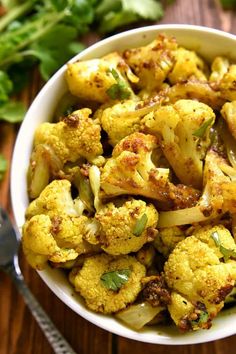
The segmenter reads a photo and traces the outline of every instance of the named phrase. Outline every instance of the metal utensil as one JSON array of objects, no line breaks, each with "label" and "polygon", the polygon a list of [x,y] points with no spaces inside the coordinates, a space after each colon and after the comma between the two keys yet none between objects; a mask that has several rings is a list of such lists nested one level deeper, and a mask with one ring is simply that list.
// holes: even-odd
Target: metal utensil
[{"label": "metal utensil", "polygon": [[18,263],[18,250],[20,237],[10,220],[6,212],[0,207],[0,269],[7,273],[12,279],[31,311],[34,317],[54,350],[56,354],[76,354],[68,343],[52,322],[33,295],[27,286],[25,282]]}]

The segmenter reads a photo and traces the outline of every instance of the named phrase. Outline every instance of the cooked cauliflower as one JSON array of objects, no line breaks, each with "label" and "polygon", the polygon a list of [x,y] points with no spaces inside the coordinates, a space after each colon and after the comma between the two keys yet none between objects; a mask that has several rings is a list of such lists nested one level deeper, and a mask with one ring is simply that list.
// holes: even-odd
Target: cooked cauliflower
[{"label": "cooked cauliflower", "polygon": [[189,99],[196,100],[200,102],[205,103],[213,109],[219,110],[224,103],[225,103],[226,99],[222,97],[221,92],[213,84],[206,82],[199,81],[195,79],[192,79],[185,82],[179,82],[172,86],[164,88],[163,90],[159,92],[158,97],[164,97],[166,101],[170,103],[174,103],[181,99]]},{"label": "cooked cauliflower", "polygon": [[129,84],[129,81],[133,82],[137,82],[138,78],[132,73],[129,67],[118,53],[114,52],[100,59],[93,59],[85,61],[78,61],[73,63],[69,63],[67,67],[66,77],[70,92],[74,95],[87,100],[96,101],[102,103],[109,101],[111,98],[107,92],[112,86],[117,84],[115,77],[111,74],[112,69],[116,71],[120,78],[127,86],[130,96],[135,96]]},{"label": "cooked cauliflower", "polygon": [[157,139],[153,136],[140,133],[134,133],[120,141],[115,147],[113,151],[112,157],[108,159],[102,170],[101,177],[101,187],[107,196],[116,196],[124,194],[131,194],[141,195],[161,201],[171,203],[176,207],[181,207],[193,205],[198,198],[199,194],[196,190],[190,187],[179,185],[175,186],[169,179],[169,169],[163,168],[157,168],[152,161],[152,154],[154,150],[158,148]]},{"label": "cooked cauliflower", "polygon": [[[113,203],[109,203],[98,211],[95,216],[100,225],[99,237],[102,249],[108,254],[115,255],[127,254],[131,252],[136,252],[147,242],[153,241],[155,234],[155,229],[158,219],[158,213],[153,205],[140,200],[130,199],[132,200],[126,201],[121,207],[116,207]],[[147,217],[141,222],[139,233],[135,235],[135,227],[140,223],[143,216]]]},{"label": "cooked cauliflower", "polygon": [[236,100],[236,65],[230,65],[227,71],[219,82],[220,83],[216,84],[216,88],[220,91],[222,97],[227,101],[232,101]]},{"label": "cooked cauliflower", "polygon": [[211,73],[209,79],[210,82],[219,82],[227,72],[230,64],[228,59],[224,57],[219,57],[221,56],[217,57],[213,60],[211,67],[212,72]]},{"label": "cooked cauliflower", "polygon": [[[104,313],[114,313],[124,308],[129,304],[135,301],[141,289],[141,279],[146,275],[145,267],[135,259],[135,257],[130,256],[114,257],[110,255],[103,254],[91,257],[85,260],[83,267],[73,279],[75,289],[82,295],[86,302],[86,305],[93,311]],[[116,291],[112,290],[105,286],[101,280],[102,276],[107,273],[121,271],[123,270],[129,270],[130,274],[128,280]]]},{"label": "cooked cauliflower", "polygon": [[82,156],[92,163],[103,151],[102,146],[100,141],[101,137],[101,128],[99,124],[88,116],[92,113],[90,109],[84,108],[85,109],[78,110],[66,117],[65,117],[63,121],[56,123],[42,123],[37,129],[35,133],[34,146],[41,144],[44,144],[51,147],[55,153],[57,157],[61,160],[63,164],[68,161],[74,162]]},{"label": "cooked cauliflower", "polygon": [[144,131],[157,136],[161,138],[161,146],[166,158],[169,162],[177,176],[183,184],[192,186],[200,189],[202,185],[203,173],[203,162],[208,148],[211,142],[209,135],[210,129],[214,123],[215,115],[212,109],[206,104],[191,100],[179,100],[173,105],[169,105],[161,107],[154,112],[152,112],[143,118]]},{"label": "cooked cauliflower", "polygon": [[22,239],[24,251],[29,262],[35,268],[40,269],[44,268],[47,260],[58,263],[74,259],[80,254],[88,252],[93,250],[93,246],[88,244],[83,238],[87,231],[87,226],[88,220],[86,216],[80,215],[76,209],[76,205],[73,200],[70,193],[70,182],[66,180],[55,180],[48,185],[43,191],[38,198],[33,201],[26,210],[26,221],[23,228],[23,235]]},{"label": "cooked cauliflower", "polygon": [[166,257],[171,253],[178,243],[184,239],[185,239],[185,235],[183,231],[180,227],[175,226],[173,227],[160,229],[156,237],[153,242],[156,249]]},{"label": "cooked cauliflower", "polygon": [[229,163],[229,162],[212,148],[208,150],[205,160],[203,179],[203,193],[194,207],[179,210],[162,212],[159,215],[158,227],[162,228],[167,227],[190,224],[218,218],[228,212],[232,214],[236,213],[236,206],[235,202],[236,198],[236,171]]},{"label": "cooked cauliflower", "polygon": [[188,50],[184,48],[180,47],[175,51],[173,52],[174,58],[174,65],[169,74],[168,73],[168,78],[172,85],[178,82],[185,81],[189,79],[196,79],[204,81],[208,80],[205,73],[207,68],[203,60],[193,51]]},{"label": "cooked cauliflower", "polygon": [[159,35],[156,39],[149,44],[145,46],[138,48],[133,49],[129,49],[124,52],[123,56],[125,60],[134,72],[139,78],[139,80],[137,84],[139,88],[144,88],[149,91],[157,90],[161,88],[163,82],[166,78],[173,66],[175,61],[173,52],[178,47],[174,38],[169,38],[163,35]]},{"label": "cooked cauliflower", "polygon": [[[183,305],[183,312],[179,311],[177,315],[173,305],[168,307],[171,315],[177,326],[184,330],[191,328],[195,329],[204,328],[207,322],[207,329],[210,325],[210,321],[214,318],[224,305],[224,300],[226,296],[233,288],[236,278],[236,261],[230,260],[224,263],[222,259],[223,256],[215,242],[212,236],[215,232],[219,237],[222,246],[231,250],[236,250],[236,245],[229,231],[220,225],[212,228],[208,226],[199,230],[192,236],[190,236],[178,243],[165,264],[164,269],[165,279],[169,288],[183,297],[183,301],[186,299],[188,310]],[[205,320],[201,321],[204,314]],[[189,304],[193,304],[194,310]],[[174,311],[173,317],[172,310]]]},{"label": "cooked cauliflower", "polygon": [[228,102],[224,104],[221,110],[221,113],[226,122],[231,133],[235,140],[236,138],[236,101],[232,101],[234,102]]},{"label": "cooked cauliflower", "polygon": [[99,115],[100,122],[103,129],[107,132],[109,139],[109,143],[114,146],[122,139],[128,135],[135,132],[140,130],[140,120],[142,116],[138,111],[136,113],[135,111],[137,104],[137,102],[131,100],[127,100],[118,103],[101,111]]}]

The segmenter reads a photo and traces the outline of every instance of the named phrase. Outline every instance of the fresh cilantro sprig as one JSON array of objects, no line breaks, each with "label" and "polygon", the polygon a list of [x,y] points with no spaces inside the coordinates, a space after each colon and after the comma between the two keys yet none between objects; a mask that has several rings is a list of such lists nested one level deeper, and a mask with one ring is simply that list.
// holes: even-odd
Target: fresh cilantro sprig
[{"label": "fresh cilantro sprig", "polygon": [[212,233],[211,236],[214,241],[216,246],[220,248],[219,249],[222,254],[224,258],[224,261],[226,261],[231,258],[236,259],[236,251],[234,250],[228,249],[223,246],[220,239],[219,233],[216,231]]},{"label": "fresh cilantro sprig", "polygon": [[126,25],[132,23],[136,22],[142,19],[147,20],[151,20],[156,21],[163,17],[163,9],[160,1],[152,0],[112,0],[114,1],[106,0],[101,0],[99,4],[96,9],[96,17],[104,19],[99,23],[99,30],[103,33],[107,33],[113,31],[118,27]]},{"label": "fresh cilantro sprig", "polygon": [[104,273],[100,278],[100,281],[101,279],[103,285],[108,289],[115,291],[118,291],[121,287],[121,286],[127,282],[131,274],[131,270],[127,269],[122,269],[124,270],[118,270]]},{"label": "fresh cilantro sprig", "polygon": [[[162,17],[163,13],[160,1],[154,0],[70,0],[3,0],[2,4],[7,11],[5,15],[0,18],[0,120],[6,120],[11,123],[22,121],[25,111],[24,106],[20,103],[10,102],[11,96],[22,88],[26,80],[28,72],[33,66],[38,64],[42,79],[47,80],[63,64],[75,54],[83,49],[83,45],[78,41],[78,37],[91,29],[97,29],[104,34],[108,33],[122,26],[138,21],[142,19],[156,21]],[[130,92],[124,80],[118,79],[117,83],[110,88],[108,93],[111,97],[124,99],[130,97]]]}]

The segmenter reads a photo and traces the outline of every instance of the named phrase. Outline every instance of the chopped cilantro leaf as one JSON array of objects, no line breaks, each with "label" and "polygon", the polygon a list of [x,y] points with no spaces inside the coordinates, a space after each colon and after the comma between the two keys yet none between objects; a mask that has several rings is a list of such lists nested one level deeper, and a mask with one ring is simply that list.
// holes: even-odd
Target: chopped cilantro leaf
[{"label": "chopped cilantro leaf", "polygon": [[208,127],[212,124],[214,119],[212,118],[209,119],[202,124],[199,128],[200,129],[198,129],[192,133],[192,135],[197,137],[199,138],[203,138],[206,132]]},{"label": "chopped cilantro leaf", "polygon": [[127,83],[123,80],[122,80],[117,72],[113,67],[110,71],[109,71],[117,82],[117,83],[114,84],[106,91],[108,95],[111,99],[120,99],[122,100],[127,99],[130,97],[131,93],[131,91]]},{"label": "chopped cilantro leaf", "polygon": [[236,259],[236,251],[234,250],[228,249],[223,246],[222,246],[218,232],[216,232],[216,231],[212,233],[211,236],[212,237],[214,241],[216,246],[220,248],[219,249],[223,256],[225,261],[226,261],[231,258],[232,258]]},{"label": "chopped cilantro leaf", "polygon": [[131,270],[127,269],[122,269],[124,270],[120,270],[108,272],[103,274],[100,278],[104,286],[108,289],[115,291],[119,290],[123,284],[125,284],[128,280],[130,276],[131,272]]},{"label": "chopped cilantro leaf", "polygon": [[133,234],[138,237],[139,236],[141,235],[145,228],[148,220],[148,218],[146,214],[147,213],[144,213],[141,218],[137,220],[133,231]]}]

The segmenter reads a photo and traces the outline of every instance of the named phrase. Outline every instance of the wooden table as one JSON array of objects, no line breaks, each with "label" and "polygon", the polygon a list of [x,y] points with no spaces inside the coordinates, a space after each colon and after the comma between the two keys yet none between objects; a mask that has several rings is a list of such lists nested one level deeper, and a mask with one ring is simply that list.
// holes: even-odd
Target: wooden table
[{"label": "wooden table", "polygon": [[[72,311],[53,294],[42,281],[36,272],[27,265],[21,256],[21,266],[27,283],[34,294],[56,325],[78,354],[128,354],[133,353],[140,354],[144,352],[151,354],[165,353],[172,354],[221,354],[225,353],[230,354],[235,352],[236,342],[236,336],[206,344],[183,346],[165,346],[140,343],[111,334],[91,324]],[[53,352],[44,336],[18,293],[6,275],[1,273],[0,278],[0,354],[52,354]],[[236,15],[232,12],[222,12],[218,2],[213,0],[176,0],[174,4],[167,9],[164,18],[160,23],[180,23],[202,25],[220,29],[236,34]],[[12,149],[16,135],[16,127],[3,123],[0,127],[0,151],[11,160]],[[0,187],[0,203],[11,212],[9,194],[9,174]],[[35,74],[31,87],[22,94],[22,98],[28,105],[38,91],[40,86],[37,73]]]}]

